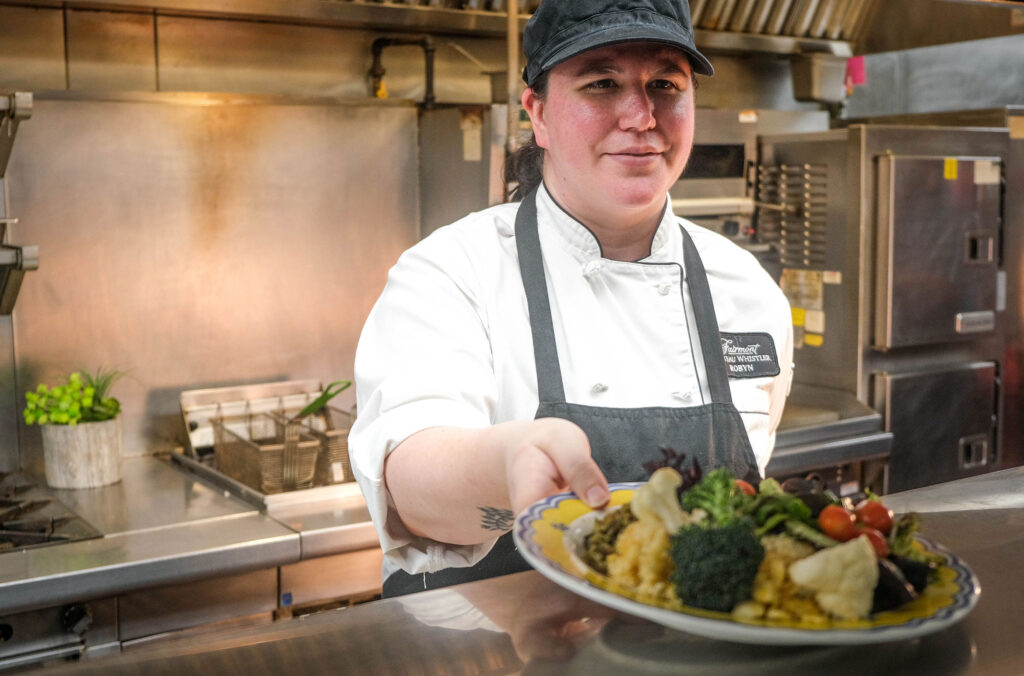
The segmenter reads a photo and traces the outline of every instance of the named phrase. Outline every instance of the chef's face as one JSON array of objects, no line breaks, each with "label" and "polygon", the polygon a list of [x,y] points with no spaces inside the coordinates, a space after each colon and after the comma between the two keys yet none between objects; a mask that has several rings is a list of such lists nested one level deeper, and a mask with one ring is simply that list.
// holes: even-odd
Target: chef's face
[{"label": "chef's face", "polygon": [[546,150],[544,164],[545,184],[563,206],[586,223],[588,214],[614,218],[627,217],[642,212],[659,214],[664,207],[667,190],[681,175],[692,146],[694,123],[693,79],[688,59],[680,50],[654,43],[625,43],[591,50],[554,67],[550,72],[546,91],[541,97],[530,88],[523,94],[523,105],[530,115],[537,143]]}]

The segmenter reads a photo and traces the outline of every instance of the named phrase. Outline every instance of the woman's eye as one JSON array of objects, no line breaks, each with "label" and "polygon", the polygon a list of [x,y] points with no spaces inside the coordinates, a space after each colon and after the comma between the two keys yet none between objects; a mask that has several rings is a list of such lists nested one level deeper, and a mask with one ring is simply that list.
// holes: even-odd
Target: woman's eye
[{"label": "woman's eye", "polygon": [[670,80],[658,79],[660,80],[655,80],[650,83],[649,86],[654,89],[678,89],[675,83]]}]

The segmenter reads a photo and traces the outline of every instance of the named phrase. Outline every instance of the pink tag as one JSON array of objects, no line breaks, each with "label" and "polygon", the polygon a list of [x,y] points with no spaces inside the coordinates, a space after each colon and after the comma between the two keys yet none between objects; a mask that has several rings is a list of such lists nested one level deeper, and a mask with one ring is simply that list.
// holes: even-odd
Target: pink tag
[{"label": "pink tag", "polygon": [[854,87],[866,84],[866,70],[864,56],[853,56],[847,60],[845,77],[844,79],[847,92],[850,93]]}]

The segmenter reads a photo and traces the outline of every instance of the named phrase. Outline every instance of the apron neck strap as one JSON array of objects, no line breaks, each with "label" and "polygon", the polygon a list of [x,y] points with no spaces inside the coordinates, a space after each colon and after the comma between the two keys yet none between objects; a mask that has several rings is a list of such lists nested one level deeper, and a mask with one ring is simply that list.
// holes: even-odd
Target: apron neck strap
[{"label": "apron neck strap", "polygon": [[520,269],[526,295],[532,334],[540,403],[560,403],[565,401],[564,389],[557,352],[538,231],[536,201],[539,185],[523,198],[517,213],[515,227],[516,243]]},{"label": "apron neck strap", "polygon": [[[557,350],[538,231],[536,197],[539,186],[524,197],[517,212],[515,225],[516,243],[520,269],[525,291],[531,326],[540,403],[565,403],[564,387]],[[681,225],[684,246],[684,259],[686,280],[693,306],[712,401],[718,403],[732,403],[725,363],[722,357],[721,339],[705,269],[692,239]]]},{"label": "apron neck strap", "polygon": [[721,338],[706,272],[699,254],[691,237],[684,227],[680,225],[684,243],[685,280],[689,291],[694,311],[709,388],[712,401],[718,403],[733,403],[722,349]]}]

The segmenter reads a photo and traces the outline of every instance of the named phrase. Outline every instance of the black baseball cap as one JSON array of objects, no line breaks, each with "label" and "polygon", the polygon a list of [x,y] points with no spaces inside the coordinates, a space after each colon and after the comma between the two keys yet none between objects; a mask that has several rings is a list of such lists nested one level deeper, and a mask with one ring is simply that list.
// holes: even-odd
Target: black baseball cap
[{"label": "black baseball cap", "polygon": [[695,72],[710,76],[715,72],[707,58],[698,51],[694,43],[688,0],[544,0],[528,22],[524,30],[523,47],[527,62],[522,79],[531,86],[542,73],[563,62],[586,51],[618,43],[633,42],[656,42],[674,46],[686,53]]}]

